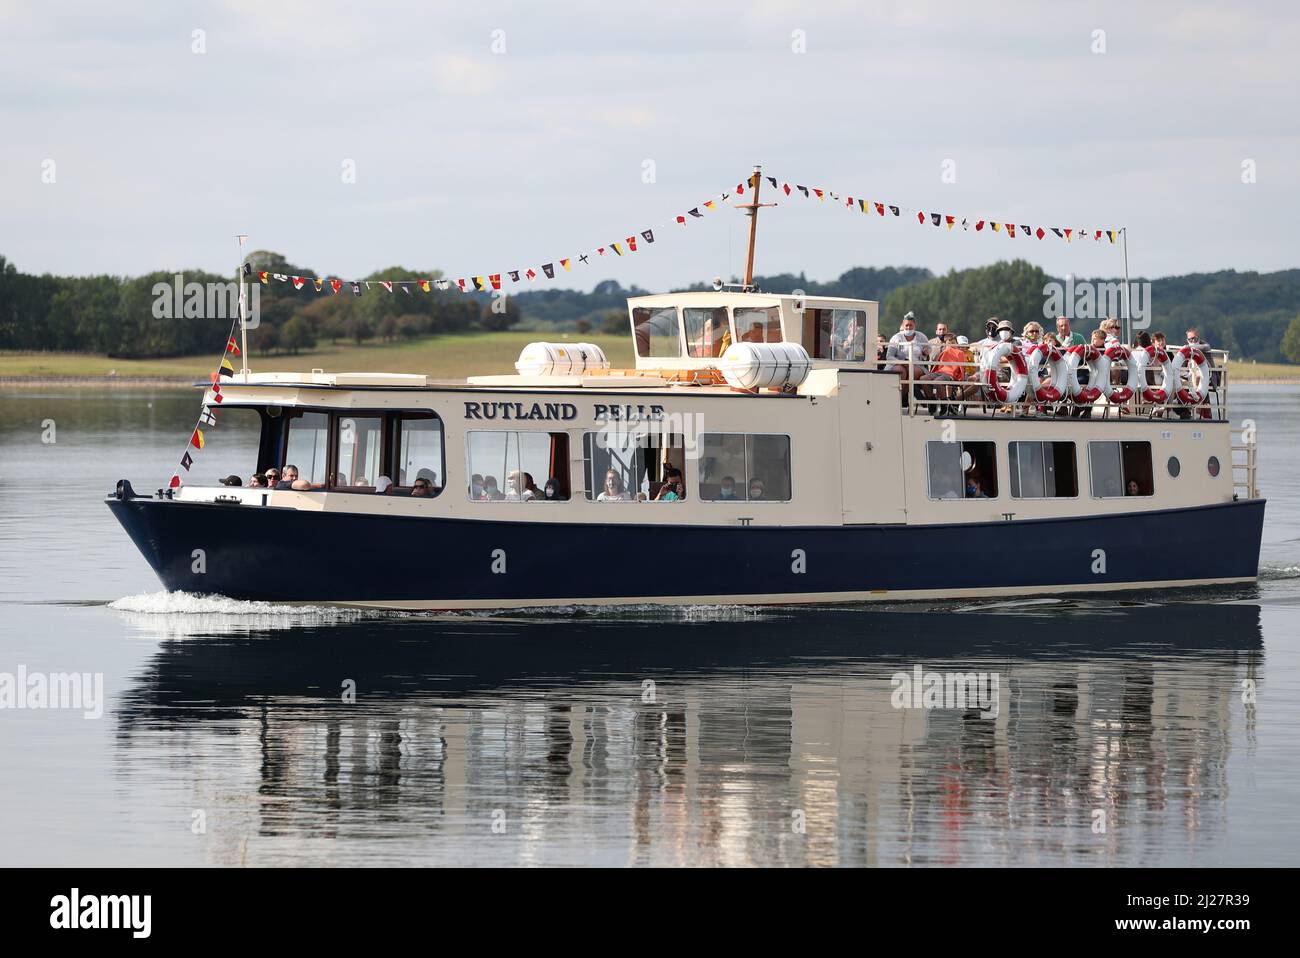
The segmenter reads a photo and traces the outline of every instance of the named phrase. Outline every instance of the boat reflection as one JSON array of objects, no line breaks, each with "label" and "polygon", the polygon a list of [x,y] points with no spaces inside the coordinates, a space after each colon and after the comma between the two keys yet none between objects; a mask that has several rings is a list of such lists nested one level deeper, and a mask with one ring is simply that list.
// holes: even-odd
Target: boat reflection
[{"label": "boat reflection", "polygon": [[[1258,607],[1244,604],[1133,606],[1065,602],[968,612],[851,610],[641,616],[619,620],[580,616],[539,619],[395,617],[219,635],[194,634],[164,642],[118,705],[119,757],[127,773],[179,775],[214,814],[214,862],[328,862],[753,864],[1154,864],[1213,845],[1226,815],[1232,745],[1253,748],[1254,710],[1242,685],[1262,678],[1263,649]],[[971,708],[896,709],[892,675],[924,671],[985,672],[999,676],[995,718]]]}]

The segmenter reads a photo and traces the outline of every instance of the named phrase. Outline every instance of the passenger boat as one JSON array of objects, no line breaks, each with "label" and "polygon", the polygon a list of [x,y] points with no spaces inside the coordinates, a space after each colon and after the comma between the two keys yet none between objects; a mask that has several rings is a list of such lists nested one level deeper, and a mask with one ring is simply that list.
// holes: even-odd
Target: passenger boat
[{"label": "passenger boat", "polygon": [[[627,301],[635,368],[613,369],[598,347],[538,342],[523,350],[514,374],[470,376],[464,382],[435,382],[417,374],[238,372],[219,386],[222,416],[239,409],[261,421],[256,470],[297,465],[304,489],[184,485],[143,497],[124,479],[106,502],[167,588],[245,599],[403,609],[489,609],[608,604],[778,604],[1040,596],[1249,583],[1256,577],[1265,505],[1255,486],[1254,437],[1236,438],[1228,417],[1228,363],[1221,355],[1212,379],[1199,349],[1190,347],[1165,392],[1109,385],[1111,367],[1146,368],[1125,350],[1032,357],[1023,344],[985,352],[962,397],[936,401],[918,369],[887,371],[876,360],[877,302],[759,291],[751,284],[757,195],[751,205],[749,262],[744,283],[711,291],[639,296]],[[1079,366],[1090,366],[1095,391],[1077,388]],[[1056,394],[1039,379],[1044,364],[1055,364]],[[203,403],[216,406],[216,387],[207,383]],[[422,478],[431,495],[411,495]]]}]

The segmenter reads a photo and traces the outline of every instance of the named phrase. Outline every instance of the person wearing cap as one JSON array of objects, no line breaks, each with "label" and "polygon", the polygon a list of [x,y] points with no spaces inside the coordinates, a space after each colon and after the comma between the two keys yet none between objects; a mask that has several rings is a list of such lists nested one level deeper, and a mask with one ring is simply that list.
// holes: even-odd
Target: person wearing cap
[{"label": "person wearing cap", "polygon": [[926,371],[929,348],[928,338],[918,330],[914,313],[910,311],[904,315],[898,332],[891,339],[886,352],[886,362],[885,371],[892,372],[900,376],[900,390],[903,390],[903,383],[910,375],[917,380]]},{"label": "person wearing cap", "polygon": [[391,478],[385,475],[381,475],[376,479],[375,490],[375,494],[388,494],[393,484]]},{"label": "person wearing cap", "polygon": [[223,486],[232,487],[237,487],[242,486],[242,480],[240,476],[232,474],[219,480]]}]

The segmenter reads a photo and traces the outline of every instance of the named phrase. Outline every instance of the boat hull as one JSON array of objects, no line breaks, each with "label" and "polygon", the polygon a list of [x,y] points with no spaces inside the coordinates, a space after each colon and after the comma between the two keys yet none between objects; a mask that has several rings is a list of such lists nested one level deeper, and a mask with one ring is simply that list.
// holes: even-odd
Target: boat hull
[{"label": "boat hull", "polygon": [[591,525],[368,515],[135,498],[106,501],[166,588],[250,600],[421,609],[515,608],[578,604],[771,604],[1040,595],[1252,582],[1256,579],[1265,505],[1262,499],[1191,508],[1069,518],[933,525],[745,526]]}]

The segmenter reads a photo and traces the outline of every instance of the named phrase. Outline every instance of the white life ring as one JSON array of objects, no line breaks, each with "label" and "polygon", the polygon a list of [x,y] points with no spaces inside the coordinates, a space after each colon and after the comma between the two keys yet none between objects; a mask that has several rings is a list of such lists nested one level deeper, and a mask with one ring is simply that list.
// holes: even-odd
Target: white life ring
[{"label": "white life ring", "polygon": [[[1135,364],[1131,362],[1129,350],[1119,342],[1115,340],[1104,352],[1097,362],[1101,390],[1111,403],[1121,404],[1129,400],[1135,394],[1132,386],[1134,382],[1133,373]],[[1111,365],[1120,361],[1126,362],[1129,368],[1129,385],[1115,385],[1110,382]]]},{"label": "white life ring", "polygon": [[[1010,341],[1003,341],[986,348],[981,355],[981,374],[984,394],[989,400],[1004,404],[1014,404],[1024,396],[1029,384],[1027,365],[1018,345]],[[1000,361],[1005,358],[1008,362],[1011,373],[1009,383],[1000,383],[998,376]]]},{"label": "white life ring", "polygon": [[1194,377],[1189,376],[1187,387],[1178,387],[1177,392],[1178,401],[1187,405],[1198,405],[1204,403],[1208,397],[1210,374],[1205,354],[1202,350],[1189,344],[1180,348],[1173,358],[1172,364],[1177,376],[1185,366],[1190,370],[1194,366],[1199,367]]},{"label": "white life ring", "polygon": [[[1176,367],[1167,352],[1154,346],[1136,349],[1132,352],[1131,365],[1130,386],[1144,403],[1171,404],[1176,397],[1179,380]],[[1147,383],[1146,370],[1153,364],[1159,366],[1162,376],[1159,384],[1153,387]]]},{"label": "white life ring", "polygon": [[[1070,394],[1069,384],[1071,377],[1065,357],[1059,348],[1046,343],[1038,343],[1030,347],[1025,354],[1029,396],[1036,402],[1051,403],[1060,402]],[[1045,365],[1050,372],[1050,378],[1045,385],[1038,374]]]},{"label": "white life ring", "polygon": [[[1066,385],[1074,402],[1081,405],[1090,405],[1103,395],[1099,383],[1101,379],[1098,366],[1101,356],[1101,352],[1089,344],[1071,346],[1066,352],[1065,360],[1066,366]],[[1087,384],[1078,383],[1077,371],[1082,364],[1088,371]]]}]

